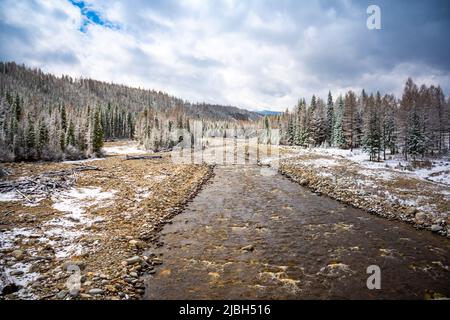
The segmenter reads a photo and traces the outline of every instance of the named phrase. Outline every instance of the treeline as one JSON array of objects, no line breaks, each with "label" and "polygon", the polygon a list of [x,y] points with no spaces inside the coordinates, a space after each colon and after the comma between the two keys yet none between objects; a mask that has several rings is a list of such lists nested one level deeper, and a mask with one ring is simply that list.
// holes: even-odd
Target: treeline
[{"label": "treeline", "polygon": [[92,108],[67,107],[63,105],[49,105],[44,108],[27,106],[22,98],[17,93],[14,97],[7,91],[2,102],[2,110],[0,136],[0,157],[1,161],[44,160],[79,159],[101,154],[105,133],[104,129],[112,125],[112,130],[120,136],[124,136],[130,132],[130,128],[124,126],[127,122],[118,123],[109,119],[115,119],[114,111],[102,107]]},{"label": "treeline", "polygon": [[171,147],[179,138],[171,134],[173,128],[189,128],[189,121],[195,120],[224,121],[236,122],[258,119],[259,115],[249,111],[227,106],[213,106],[206,104],[193,104],[157,91],[134,88],[88,79],[74,79],[68,76],[57,77],[53,75],[44,73],[38,69],[31,69],[12,63],[0,63],[0,161],[45,160],[78,159],[99,155],[104,140],[121,139],[138,139],[144,147],[153,150],[159,150]]},{"label": "treeline", "polygon": [[368,94],[363,90],[358,96],[355,92],[350,91],[334,100],[330,92],[326,101],[313,96],[309,104],[303,99],[299,100],[298,104],[292,112],[287,111],[280,115],[270,117],[271,127],[279,128],[281,132],[281,144],[309,147],[325,146],[345,149],[362,148],[369,154],[370,160],[386,159],[386,153],[393,155],[401,152],[406,159],[447,153],[450,148],[450,97],[446,100],[443,92],[440,87],[421,85],[420,89],[411,79],[407,79],[402,98],[400,100],[389,94],[382,95],[378,92],[374,94]]}]

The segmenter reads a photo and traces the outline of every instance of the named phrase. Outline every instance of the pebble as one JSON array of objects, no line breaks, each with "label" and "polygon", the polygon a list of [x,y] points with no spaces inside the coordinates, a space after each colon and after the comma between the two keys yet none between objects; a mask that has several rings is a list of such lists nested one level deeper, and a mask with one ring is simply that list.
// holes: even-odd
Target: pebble
[{"label": "pebble", "polygon": [[98,288],[95,288],[91,289],[87,292],[92,295],[96,295],[103,294],[103,290]]},{"label": "pebble", "polygon": [[82,270],[84,269],[86,265],[85,264],[83,261],[68,260],[63,263],[63,270],[67,270],[69,267],[70,266],[76,266]]},{"label": "pebble", "polygon": [[423,221],[425,219],[426,215],[424,212],[417,212],[415,215],[415,219],[419,221]]},{"label": "pebble", "polygon": [[20,270],[14,270],[10,272],[10,275],[13,276],[19,276],[24,274],[24,272]]},{"label": "pebble", "polygon": [[72,290],[71,289],[69,293],[71,297],[75,298],[79,296],[80,295],[80,291],[75,289]]},{"label": "pebble", "polygon": [[24,256],[24,251],[22,250],[15,250],[10,254],[17,260],[22,260]]},{"label": "pebble", "polygon": [[66,297],[67,293],[67,291],[65,290],[63,290],[59,292],[56,294],[56,297],[59,299],[64,299]]},{"label": "pebble", "polygon": [[138,277],[138,274],[135,272],[130,272],[130,276],[136,278]]},{"label": "pebble", "polygon": [[127,259],[126,261],[127,265],[130,265],[140,262],[140,257],[138,256],[134,256],[132,257]]}]

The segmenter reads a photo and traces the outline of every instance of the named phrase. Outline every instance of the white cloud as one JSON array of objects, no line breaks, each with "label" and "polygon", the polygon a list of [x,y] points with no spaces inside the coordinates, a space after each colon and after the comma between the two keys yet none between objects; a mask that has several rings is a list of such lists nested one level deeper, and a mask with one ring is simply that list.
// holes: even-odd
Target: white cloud
[{"label": "white cloud", "polygon": [[325,96],[329,89],[337,93],[350,88],[399,92],[407,76],[414,76],[419,81],[439,83],[446,89],[450,89],[448,70],[401,57],[398,52],[378,47],[385,34],[368,33],[365,29],[365,8],[348,1],[338,2],[334,5],[325,6],[319,1],[304,3],[293,2],[243,1],[230,0],[216,1],[189,0],[178,2],[167,1],[153,2],[140,0],[122,1],[93,0],[88,2],[90,9],[97,11],[102,18],[119,25],[118,30],[90,23],[85,33],[79,31],[84,19],[79,9],[65,0],[45,1],[17,1],[5,0],[0,3],[0,40],[11,45],[0,48],[1,60],[14,60],[58,74],[66,74],[161,90],[188,100],[233,105],[254,109],[264,108],[282,110],[293,106],[300,97],[308,98],[314,93]]}]

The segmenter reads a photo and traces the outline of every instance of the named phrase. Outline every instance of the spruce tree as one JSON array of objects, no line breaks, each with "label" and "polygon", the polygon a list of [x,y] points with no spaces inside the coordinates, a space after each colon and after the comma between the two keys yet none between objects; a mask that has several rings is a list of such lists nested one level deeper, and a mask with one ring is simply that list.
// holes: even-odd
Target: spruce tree
[{"label": "spruce tree", "polygon": [[100,155],[101,153],[101,149],[103,146],[104,134],[103,129],[101,123],[100,113],[98,110],[95,112],[94,121],[93,141],[92,146],[93,144],[93,151],[96,155]]},{"label": "spruce tree", "polygon": [[40,121],[39,128],[38,146],[37,147],[39,157],[41,157],[44,149],[47,146],[49,137],[48,130],[46,126],[44,121]]},{"label": "spruce tree", "polygon": [[334,109],[333,98],[331,94],[331,91],[329,91],[328,96],[327,104],[326,133],[326,139],[328,146],[331,146],[333,142],[333,138],[334,116]]},{"label": "spruce tree", "polygon": [[75,130],[74,125],[72,121],[72,119],[69,124],[68,131],[67,129],[66,143],[67,147],[69,145],[74,147],[75,145],[76,147],[75,138]]},{"label": "spruce tree", "polygon": [[344,102],[342,96],[339,96],[337,104],[338,102],[337,107],[334,114],[333,138],[333,145],[337,147],[341,148],[345,147],[346,142],[343,129],[343,122],[344,106]]},{"label": "spruce tree", "polygon": [[409,129],[407,137],[407,153],[413,157],[413,160],[416,160],[417,156],[423,156],[426,150],[425,137],[423,131],[423,126],[416,106],[414,106],[412,112],[410,116],[410,121]]},{"label": "spruce tree", "polygon": [[67,129],[67,118],[65,106],[63,105],[61,108],[61,126],[63,131],[65,132]]},{"label": "spruce tree", "polygon": [[20,98],[18,94],[16,94],[16,100],[15,98],[14,108],[15,116],[17,121],[20,121],[22,113],[22,109],[21,102]]},{"label": "spruce tree", "polygon": [[27,157],[29,159],[31,159],[35,158],[35,140],[36,142],[35,134],[35,130],[34,125],[30,117],[28,120],[28,125],[26,137],[26,141]]}]

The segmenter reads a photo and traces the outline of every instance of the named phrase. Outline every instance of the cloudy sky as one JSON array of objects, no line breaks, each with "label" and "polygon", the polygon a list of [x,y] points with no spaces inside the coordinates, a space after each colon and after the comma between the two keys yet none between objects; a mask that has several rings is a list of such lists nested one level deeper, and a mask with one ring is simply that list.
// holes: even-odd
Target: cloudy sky
[{"label": "cloudy sky", "polygon": [[[295,104],[299,97],[310,97],[314,92],[324,98],[329,89],[336,94],[349,89],[401,93],[406,77],[411,76],[418,83],[441,84],[446,94],[450,93],[450,1],[400,1],[356,1],[239,0],[127,0],[122,1],[100,0],[0,0],[0,60],[18,62],[60,75],[67,74],[165,91],[186,100],[235,105],[255,110],[267,109],[282,110]],[[369,4],[377,4],[381,9],[381,30],[370,30],[365,26],[368,15],[366,11]]]}]

